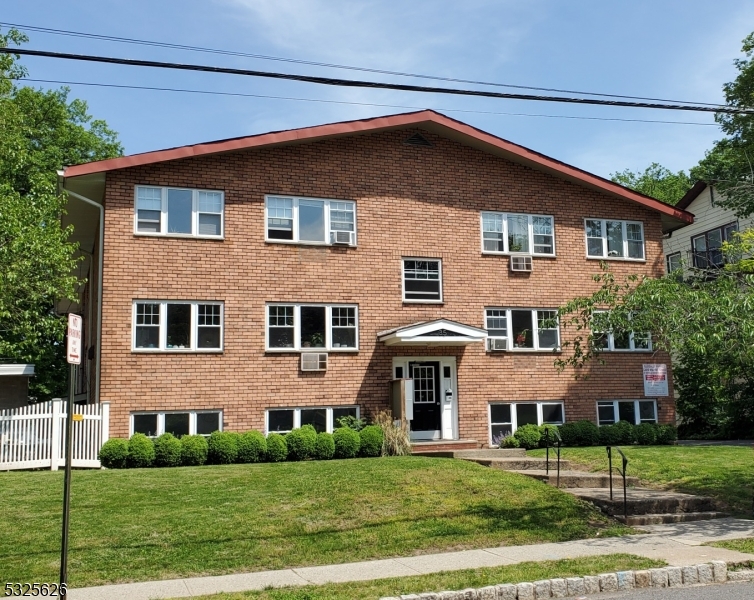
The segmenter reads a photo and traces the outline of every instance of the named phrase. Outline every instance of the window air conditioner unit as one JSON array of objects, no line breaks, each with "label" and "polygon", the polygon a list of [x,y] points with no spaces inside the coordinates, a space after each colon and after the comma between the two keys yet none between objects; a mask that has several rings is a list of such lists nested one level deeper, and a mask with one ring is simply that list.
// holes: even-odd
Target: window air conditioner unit
[{"label": "window air conditioner unit", "polygon": [[316,353],[306,352],[301,354],[301,371],[326,371],[328,364],[328,354],[324,352]]},{"label": "window air conditioner unit", "polygon": [[492,352],[499,351],[507,351],[507,344],[508,340],[504,338],[487,338],[487,349]]},{"label": "window air conditioner unit", "polygon": [[331,233],[331,240],[333,244],[342,245],[354,245],[354,232],[344,231],[335,231]]},{"label": "window air conditioner unit", "polygon": [[514,272],[532,272],[533,264],[531,256],[525,255],[512,255],[510,258],[510,270]]}]

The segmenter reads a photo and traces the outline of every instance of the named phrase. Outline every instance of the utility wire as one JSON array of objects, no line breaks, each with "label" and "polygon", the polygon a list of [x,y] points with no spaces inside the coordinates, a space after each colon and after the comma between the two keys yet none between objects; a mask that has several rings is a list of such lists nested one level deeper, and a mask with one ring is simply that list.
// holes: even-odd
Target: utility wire
[{"label": "utility wire", "polygon": [[[18,78],[15,80],[62,85],[75,85],[112,88],[185,93],[270,99],[348,105],[423,110],[428,107],[388,104],[292,97],[217,91],[176,88],[171,88],[90,82],[84,82],[23,78]],[[521,113],[444,108],[434,108],[438,111],[493,115],[572,119],[581,120],[614,121],[705,126],[717,127],[717,123],[709,123],[617,118]]]},{"label": "utility wire", "polygon": [[604,97],[682,104],[693,104],[711,106],[717,106],[716,104],[658,98],[600,93],[499,83],[394,71],[363,67],[344,65],[265,55],[179,44],[134,38],[121,37],[99,34],[0,22],[2,26],[26,29],[42,33],[117,42],[121,43],[159,47],[189,51],[283,62],[328,68],[343,69],[364,72],[458,83],[509,88]]},{"label": "utility wire", "polygon": [[754,114],[754,110],[741,109],[725,106],[712,107],[706,106],[648,103],[617,100],[605,100],[590,98],[574,98],[525,94],[517,94],[465,89],[418,86],[412,85],[331,78],[201,65],[163,62],[55,52],[16,48],[0,48],[0,53],[55,58],[59,59],[191,71],[219,73],[305,82],[331,86],[397,90],[402,91],[455,95],[567,103],[642,108],[735,114]]}]

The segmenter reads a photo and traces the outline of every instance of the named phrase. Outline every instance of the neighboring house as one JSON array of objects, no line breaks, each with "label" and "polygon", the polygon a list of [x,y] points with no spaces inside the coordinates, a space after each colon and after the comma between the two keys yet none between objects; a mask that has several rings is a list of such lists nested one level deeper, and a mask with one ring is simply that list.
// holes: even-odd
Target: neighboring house
[{"label": "neighboring house", "polygon": [[0,363],[0,410],[16,408],[29,405],[29,378],[34,375],[34,364],[13,364],[9,363],[5,364]]},{"label": "neighboring house", "polygon": [[593,292],[601,260],[607,260],[618,277],[632,273],[660,276],[664,270],[662,235],[694,221],[688,213],[430,110],[186,146],[70,167],[61,174],[61,187],[70,195],[67,218],[89,260],[88,282],[77,310],[85,316],[89,400],[111,402],[111,435],[208,433],[215,429],[283,431],[308,423],[327,431],[345,414],[368,417],[390,407],[392,381],[405,378],[413,383],[412,437],[417,440],[476,440],[481,445],[526,423],[551,423],[587,419],[604,424],[623,418],[636,422],[674,422],[672,383],[667,396],[645,395],[643,364],[671,365],[666,354],[654,352],[646,334],[607,336],[606,364],[592,363],[586,381],[556,371],[552,363],[568,335],[553,320],[557,307],[575,296]]},{"label": "neighboring house", "polygon": [[680,229],[669,233],[663,242],[665,256],[666,272],[671,272],[682,267],[689,273],[696,269],[717,269],[724,265],[724,259],[721,248],[724,241],[729,241],[734,232],[741,231],[754,226],[754,217],[739,219],[734,212],[719,205],[720,194],[715,187],[701,181],[695,184],[675,206],[680,209],[690,212],[694,215],[694,222]]}]

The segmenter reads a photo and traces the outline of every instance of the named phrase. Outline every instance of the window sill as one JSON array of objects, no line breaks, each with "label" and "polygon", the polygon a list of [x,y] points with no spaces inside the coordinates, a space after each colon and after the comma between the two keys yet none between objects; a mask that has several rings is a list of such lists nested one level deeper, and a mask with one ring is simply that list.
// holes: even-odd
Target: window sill
[{"label": "window sill", "polygon": [[224,236],[217,236],[197,235],[189,234],[169,233],[165,234],[161,233],[136,232],[133,233],[134,237],[157,238],[187,239],[198,239],[207,240],[224,241],[225,237]]},{"label": "window sill", "polygon": [[487,351],[486,354],[494,354],[515,353],[545,354],[558,354],[563,352],[560,348],[556,349],[543,349],[521,348],[510,348],[504,351]]},{"label": "window sill", "polygon": [[550,258],[554,259],[558,256],[555,254],[527,253],[528,252],[506,252],[484,251],[484,250],[480,253],[483,255],[498,256],[531,256],[535,258]]},{"label": "window sill", "polygon": [[296,241],[292,240],[287,240],[265,239],[265,244],[277,245],[277,244],[293,246],[320,247],[353,248],[357,248],[357,244],[335,244],[327,242]]},{"label": "window sill", "polygon": [[135,354],[222,354],[225,349],[188,349],[172,348],[168,349],[148,348],[132,348],[131,352]]},{"label": "window sill", "polygon": [[441,305],[445,304],[443,300],[408,300],[404,299],[402,304],[424,304]]},{"label": "window sill", "polygon": [[626,262],[641,263],[645,263],[647,262],[646,258],[638,259],[634,258],[614,257],[608,257],[586,256],[587,260],[608,261]]},{"label": "window sill", "polygon": [[634,349],[636,350],[628,349],[620,349],[608,350],[604,349],[599,352],[611,354],[636,354],[634,353],[643,354],[647,354],[655,352],[653,349]]},{"label": "window sill", "polygon": [[273,354],[292,354],[315,353],[319,352],[332,353],[339,353],[352,354],[360,352],[358,348],[333,348],[329,349],[324,347],[312,347],[308,348],[302,348],[298,349],[294,348],[266,348],[264,353]]}]

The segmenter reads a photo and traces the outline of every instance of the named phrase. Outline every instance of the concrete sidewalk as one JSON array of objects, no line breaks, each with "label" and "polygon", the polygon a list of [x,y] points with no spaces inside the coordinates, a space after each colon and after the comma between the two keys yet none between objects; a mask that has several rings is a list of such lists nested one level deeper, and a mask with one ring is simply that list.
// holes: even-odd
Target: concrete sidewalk
[{"label": "concrete sidewalk", "polygon": [[641,527],[649,533],[615,538],[598,538],[569,542],[519,546],[510,546],[343,564],[219,576],[203,577],[71,589],[68,594],[69,600],[142,600],[193,597],[222,592],[236,592],[274,587],[370,580],[417,575],[446,571],[507,565],[530,561],[540,561],[619,553],[627,553],[667,561],[670,566],[682,566],[718,560],[731,562],[754,560],[754,555],[701,545],[705,543],[745,537],[754,537],[754,521],[738,519],[717,519],[717,520],[649,526]]}]

